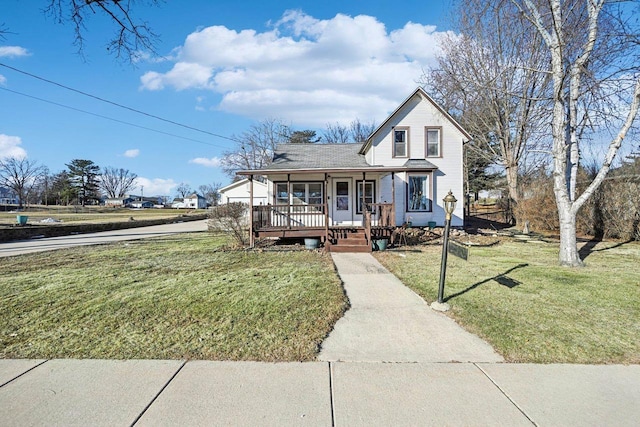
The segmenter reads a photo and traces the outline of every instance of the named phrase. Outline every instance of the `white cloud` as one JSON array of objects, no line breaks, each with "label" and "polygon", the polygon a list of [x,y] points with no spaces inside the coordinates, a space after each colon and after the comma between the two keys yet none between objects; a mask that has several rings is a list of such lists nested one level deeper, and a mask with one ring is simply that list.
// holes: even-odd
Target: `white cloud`
[{"label": "white cloud", "polygon": [[166,196],[172,194],[172,189],[179,185],[172,179],[166,179],[158,178],[150,179],[142,177],[138,177],[136,180],[136,185],[138,189],[142,186],[144,187],[144,194],[151,196]]},{"label": "white cloud", "polygon": [[140,153],[140,150],[138,149],[128,149],[130,150],[126,150],[123,155],[124,157],[133,158],[137,157]]},{"label": "white cloud", "polygon": [[5,85],[6,83],[6,78],[2,75],[0,73],[0,85]]},{"label": "white cloud", "polygon": [[31,55],[28,50],[22,47],[18,46],[0,46],[0,57],[7,57],[11,58],[27,56]]},{"label": "white cloud", "polygon": [[21,138],[16,136],[11,136],[3,134],[0,134],[0,158],[4,158],[15,157],[21,159],[27,157],[27,152],[20,146],[22,143]]},{"label": "white cloud", "polygon": [[424,68],[434,63],[439,34],[434,26],[409,22],[401,28],[388,31],[383,23],[371,16],[361,15],[353,17],[341,14],[327,20],[319,20],[300,11],[287,11],[268,31],[260,32],[250,29],[238,31],[221,26],[213,26],[200,29],[187,36],[184,45],[174,50],[175,63],[171,69],[164,73],[149,71],[141,77],[142,89],[159,90],[170,87],[179,90],[191,88],[213,91],[222,95],[220,110],[260,119],[267,117],[279,117],[300,126],[309,125],[323,126],[329,122],[349,122],[355,118],[383,120],[392,108],[415,88]]},{"label": "white cloud", "polygon": [[214,167],[219,167],[221,164],[221,159],[217,157],[212,157],[214,158],[196,158],[189,160],[189,163],[198,164],[207,167],[216,168]]}]

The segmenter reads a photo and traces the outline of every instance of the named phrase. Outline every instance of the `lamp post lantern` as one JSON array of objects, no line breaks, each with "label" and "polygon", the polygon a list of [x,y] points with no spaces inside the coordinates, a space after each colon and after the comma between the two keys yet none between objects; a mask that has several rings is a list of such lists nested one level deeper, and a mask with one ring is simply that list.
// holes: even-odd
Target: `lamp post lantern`
[{"label": "lamp post lantern", "polygon": [[455,198],[450,190],[443,200],[445,213],[445,227],[443,239],[443,244],[440,275],[437,301],[431,304],[432,308],[439,311],[448,311],[450,307],[443,299],[444,297],[444,287],[445,281],[448,245],[451,217],[456,205],[457,199]]}]

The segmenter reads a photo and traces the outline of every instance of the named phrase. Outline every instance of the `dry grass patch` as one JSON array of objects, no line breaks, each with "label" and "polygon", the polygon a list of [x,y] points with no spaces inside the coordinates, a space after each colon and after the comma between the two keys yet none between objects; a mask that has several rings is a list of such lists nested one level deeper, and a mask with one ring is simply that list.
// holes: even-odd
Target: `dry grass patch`
[{"label": "dry grass patch", "polygon": [[0,358],[115,358],[299,361],[315,359],[320,344],[347,307],[346,299],[330,258],[316,252],[266,253],[219,250],[226,240],[207,233],[193,234],[4,258],[0,264]]},{"label": "dry grass patch", "polygon": [[[506,241],[497,246],[471,249],[471,256],[468,262],[449,255],[445,296],[452,308],[451,316],[467,329],[490,342],[508,361],[542,363],[640,363],[640,270],[638,266],[640,243],[617,244],[613,242],[599,243],[586,259],[586,268],[573,269],[557,266],[558,250],[556,243]],[[441,246],[430,246],[415,252],[408,252],[404,258],[393,252],[382,252],[377,254],[378,259],[404,282],[429,302],[436,300],[439,275]]]}]

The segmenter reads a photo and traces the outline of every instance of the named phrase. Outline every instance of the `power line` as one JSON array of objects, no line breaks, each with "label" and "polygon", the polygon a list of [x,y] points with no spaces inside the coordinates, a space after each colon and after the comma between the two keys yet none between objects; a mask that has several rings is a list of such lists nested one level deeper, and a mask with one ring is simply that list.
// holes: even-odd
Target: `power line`
[{"label": "power line", "polygon": [[220,148],[227,148],[222,146],[187,137],[182,136],[147,127],[128,122],[110,117],[91,112],[84,110],[59,103],[38,97],[13,90],[0,86],[0,89],[9,92],[29,98],[54,105],[97,117],[116,122],[138,128],[174,137],[199,143]]},{"label": "power line", "polygon": [[62,84],[28,72],[19,69],[0,62],[0,66],[4,67],[19,73],[74,92],[100,101],[106,103],[149,117],[162,121],[198,132],[236,142],[233,138],[207,131],[187,125],[167,119],[130,107],[88,93]]}]

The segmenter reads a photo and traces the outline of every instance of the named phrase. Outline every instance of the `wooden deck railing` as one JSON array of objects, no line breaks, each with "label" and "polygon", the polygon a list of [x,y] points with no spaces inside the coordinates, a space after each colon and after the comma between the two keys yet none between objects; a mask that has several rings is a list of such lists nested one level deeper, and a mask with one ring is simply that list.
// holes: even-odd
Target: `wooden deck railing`
[{"label": "wooden deck railing", "polygon": [[365,238],[368,244],[371,245],[372,241],[371,240],[371,227],[372,217],[371,212],[367,209],[366,208],[363,217],[363,223],[365,234]]},{"label": "wooden deck railing", "polygon": [[374,226],[386,227],[390,227],[395,226],[395,212],[394,207],[392,203],[373,203],[371,204],[367,204],[368,209],[366,210],[373,213],[370,220]]},{"label": "wooden deck railing", "polygon": [[254,206],[253,221],[253,230],[283,228],[290,229],[295,228],[318,227],[327,227],[327,206],[324,204],[308,204],[304,205],[266,205]]}]

